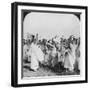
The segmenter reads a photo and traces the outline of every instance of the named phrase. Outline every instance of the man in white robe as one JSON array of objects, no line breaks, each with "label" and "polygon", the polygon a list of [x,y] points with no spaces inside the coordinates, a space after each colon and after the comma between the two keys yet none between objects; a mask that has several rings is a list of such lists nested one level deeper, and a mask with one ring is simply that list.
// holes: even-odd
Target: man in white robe
[{"label": "man in white robe", "polygon": [[30,47],[30,49],[28,53],[28,57],[29,55],[31,57],[31,61],[30,68],[34,70],[34,71],[38,71],[37,70],[39,67],[39,62],[41,62],[41,64],[44,60],[44,55],[40,48],[34,43],[32,43]]},{"label": "man in white robe", "polygon": [[38,60],[36,54],[36,49],[35,51],[36,47],[34,43],[32,43],[29,50],[28,54],[28,58],[32,57],[31,58],[30,68],[34,70],[35,72],[39,67],[39,65]]},{"label": "man in white robe", "polygon": [[66,52],[64,62],[64,67],[68,69],[70,70],[68,71],[73,71],[74,70],[74,66],[76,58],[75,53],[76,49],[76,45],[74,44],[70,44],[70,46],[71,50],[68,49]]}]

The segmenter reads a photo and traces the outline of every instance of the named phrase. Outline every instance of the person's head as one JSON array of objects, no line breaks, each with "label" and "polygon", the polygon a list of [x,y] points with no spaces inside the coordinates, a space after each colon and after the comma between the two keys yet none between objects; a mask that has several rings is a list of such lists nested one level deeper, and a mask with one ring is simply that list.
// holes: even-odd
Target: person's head
[{"label": "person's head", "polygon": [[34,35],[31,35],[29,39],[28,37],[27,44],[32,44],[30,43],[34,42]]},{"label": "person's head", "polygon": [[31,35],[31,40],[30,41],[31,43],[35,41],[35,36],[33,35]]},{"label": "person's head", "polygon": [[65,57],[68,56],[68,52],[65,52]]}]

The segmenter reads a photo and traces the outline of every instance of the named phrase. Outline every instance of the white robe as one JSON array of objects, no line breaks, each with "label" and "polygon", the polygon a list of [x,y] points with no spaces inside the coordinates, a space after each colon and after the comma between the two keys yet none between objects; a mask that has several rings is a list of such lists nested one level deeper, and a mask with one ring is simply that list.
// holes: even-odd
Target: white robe
[{"label": "white robe", "polygon": [[74,70],[74,66],[76,58],[75,54],[76,46],[75,45],[71,45],[71,51],[70,53],[69,51],[67,56],[65,56],[64,63],[64,67],[70,69],[68,70],[72,71]]},{"label": "white robe", "polygon": [[41,48],[37,46],[36,49],[36,53],[38,60],[38,61],[42,63],[44,60],[44,54],[41,49]]},{"label": "white robe", "polygon": [[44,59],[44,55],[40,48],[36,45],[33,43],[32,43],[30,47],[30,49],[28,53],[28,57],[30,54],[31,58],[31,61],[30,68],[34,70],[35,72],[39,67],[39,62],[42,62]]},{"label": "white robe", "polygon": [[74,58],[73,57],[69,52],[67,56],[65,56],[64,63],[64,67],[69,69],[71,72],[74,68]]}]

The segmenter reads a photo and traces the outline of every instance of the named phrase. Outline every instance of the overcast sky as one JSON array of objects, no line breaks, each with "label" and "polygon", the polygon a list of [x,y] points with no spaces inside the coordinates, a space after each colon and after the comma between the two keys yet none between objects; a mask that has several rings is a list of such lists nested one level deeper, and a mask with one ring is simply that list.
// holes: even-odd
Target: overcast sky
[{"label": "overcast sky", "polygon": [[80,22],[79,20],[75,15],[71,14],[66,14],[60,13],[62,14],[58,13],[60,14],[52,13],[44,13],[36,12],[32,12],[28,14],[25,16],[25,18],[23,24],[24,33],[27,33],[28,32],[32,34],[38,33],[39,35],[45,38],[50,38],[56,35],[60,35],[61,36],[63,35],[67,38],[71,35],[79,36],[80,32]]}]

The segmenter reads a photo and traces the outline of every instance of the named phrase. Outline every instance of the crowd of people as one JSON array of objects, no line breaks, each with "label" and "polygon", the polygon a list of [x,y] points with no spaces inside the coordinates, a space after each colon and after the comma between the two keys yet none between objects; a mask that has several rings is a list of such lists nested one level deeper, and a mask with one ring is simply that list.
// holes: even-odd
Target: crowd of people
[{"label": "crowd of people", "polygon": [[[76,38],[76,37],[72,35],[67,39],[63,37],[65,36],[60,37],[56,35],[57,36],[55,36],[50,39],[46,39],[44,38],[40,39],[37,33],[36,35],[27,34],[25,39],[24,37],[23,40],[23,61],[27,60],[28,61],[30,62],[30,67],[33,71],[37,71],[40,67],[40,63],[41,64],[47,67],[48,66],[54,68],[57,64],[61,63],[59,64],[62,65],[66,72],[68,71],[73,72],[76,68],[76,70],[80,71],[80,37]],[[57,68],[60,69],[62,68]]]}]

